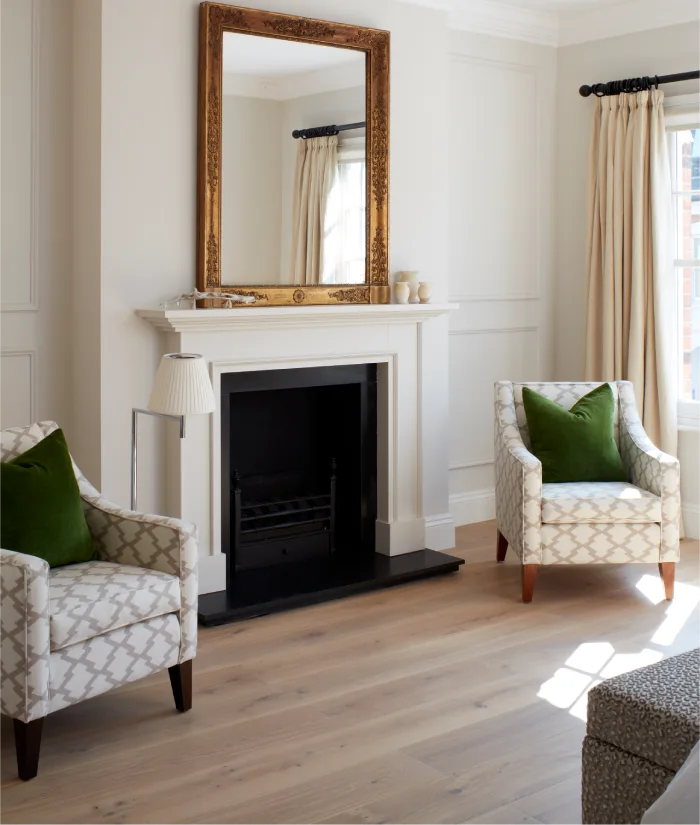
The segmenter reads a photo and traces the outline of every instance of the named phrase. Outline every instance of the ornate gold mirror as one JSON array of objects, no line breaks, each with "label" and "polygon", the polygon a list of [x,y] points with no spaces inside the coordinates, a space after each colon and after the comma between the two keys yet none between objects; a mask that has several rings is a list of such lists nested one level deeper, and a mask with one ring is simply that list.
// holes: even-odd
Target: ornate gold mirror
[{"label": "ornate gold mirror", "polygon": [[254,305],[388,303],[389,32],[207,2],[200,7],[197,224],[197,288],[203,292],[230,293],[256,298]]}]

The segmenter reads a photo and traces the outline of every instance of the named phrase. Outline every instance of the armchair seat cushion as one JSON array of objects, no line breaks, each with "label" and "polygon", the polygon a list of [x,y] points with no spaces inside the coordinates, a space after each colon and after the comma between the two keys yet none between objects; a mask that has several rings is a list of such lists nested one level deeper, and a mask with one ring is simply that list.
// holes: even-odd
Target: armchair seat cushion
[{"label": "armchair seat cushion", "polygon": [[634,485],[624,482],[566,482],[564,483],[546,483],[542,485],[542,523],[661,523],[661,498]]},{"label": "armchair seat cushion", "polygon": [[58,650],[122,627],[180,610],[180,581],[177,576],[139,567],[101,561],[91,561],[52,569],[49,574],[50,650]]}]

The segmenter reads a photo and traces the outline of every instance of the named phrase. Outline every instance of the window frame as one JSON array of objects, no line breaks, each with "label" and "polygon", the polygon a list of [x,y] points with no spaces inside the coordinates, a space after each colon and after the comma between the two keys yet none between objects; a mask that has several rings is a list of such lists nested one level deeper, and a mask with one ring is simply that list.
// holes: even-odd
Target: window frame
[{"label": "window frame", "polygon": [[[680,193],[675,186],[676,150],[675,132],[700,128],[700,95],[694,94],[667,98],[665,102],[666,124],[670,166],[672,171],[672,188],[674,227],[676,227],[677,205]],[[677,402],[678,420],[678,429],[700,429],[700,399],[687,399],[679,397]],[[675,257],[677,252],[676,243],[677,237],[674,232],[674,255],[672,262],[674,277],[674,286],[678,311],[677,318],[682,319],[682,295],[678,287],[680,280],[678,276],[679,269],[688,268],[700,269],[700,259],[687,259]],[[682,324],[678,324],[678,332],[679,376],[682,375]]]}]

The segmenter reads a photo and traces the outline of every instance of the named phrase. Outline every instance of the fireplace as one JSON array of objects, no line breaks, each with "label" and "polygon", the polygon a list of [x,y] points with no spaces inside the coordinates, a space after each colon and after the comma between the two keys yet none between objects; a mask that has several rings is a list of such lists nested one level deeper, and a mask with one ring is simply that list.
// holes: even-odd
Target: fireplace
[{"label": "fireplace", "polygon": [[335,567],[343,560],[361,562],[374,554],[376,509],[377,447],[377,366],[373,364],[229,373],[221,381],[222,550],[227,556],[227,590],[235,589],[236,577],[246,571],[268,568],[269,579],[291,574],[282,566],[332,562]]},{"label": "fireplace", "polygon": [[[199,620],[207,626],[457,570],[463,560],[445,553],[455,546],[454,521],[449,511],[447,419],[448,314],[454,305],[432,303],[412,305],[386,304],[179,310],[138,310],[138,315],[159,331],[161,351],[200,352],[207,359],[218,404],[212,416],[192,416],[187,423],[187,438],[169,441],[166,498],[169,513],[197,525],[199,552]],[[232,422],[223,427],[224,403],[234,398],[236,411],[247,394],[299,389],[295,384],[308,370],[320,392],[358,393],[357,383],[376,394],[376,423],[371,419],[376,436],[364,443],[376,453],[370,481],[350,481],[354,471],[335,444],[332,452],[317,440],[315,474],[304,485],[287,478],[288,488],[268,489],[269,477],[291,471],[267,465],[260,470],[232,460],[223,443]],[[236,471],[241,502],[240,523],[255,527],[247,504],[268,506],[266,529],[289,520],[285,508],[297,508],[297,527],[313,511],[305,529],[316,538],[305,543],[297,534],[276,545],[255,541],[280,537],[260,529],[241,536],[242,554],[231,553],[232,494],[235,509]],[[301,428],[289,425],[293,417],[303,423],[316,414],[332,439],[337,432],[350,433],[350,427],[330,426],[351,408],[341,399],[303,414],[291,404],[278,406],[273,424],[286,424],[286,442],[299,443]],[[338,367],[368,369],[371,379],[352,380],[334,390],[323,389],[322,370]],[[335,475],[335,528],[320,496],[332,496],[330,476]],[[287,372],[290,385],[265,387],[269,379]],[[265,443],[269,451],[270,438],[282,438],[279,427],[270,425]],[[237,377],[262,383],[242,390]],[[252,438],[252,429],[245,428],[244,450]],[[362,415],[355,406],[352,419]],[[258,484],[256,475],[269,476]]]},{"label": "fireplace", "polygon": [[376,554],[377,486],[377,363],[231,372],[220,376],[221,438],[221,548],[226,557],[226,591],[200,596],[200,620],[204,624],[216,624],[337,597],[453,569],[462,561],[427,550],[393,559]]}]

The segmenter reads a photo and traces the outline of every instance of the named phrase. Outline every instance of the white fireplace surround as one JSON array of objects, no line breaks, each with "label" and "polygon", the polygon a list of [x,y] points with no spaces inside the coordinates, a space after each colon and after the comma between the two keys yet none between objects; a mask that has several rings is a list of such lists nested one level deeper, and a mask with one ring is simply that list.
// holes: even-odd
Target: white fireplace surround
[{"label": "white fireplace surround", "polygon": [[200,541],[200,593],[225,589],[225,561],[220,545],[221,483],[221,424],[219,399],[222,373],[231,372],[370,363],[378,364],[378,468],[376,552],[394,556],[422,549],[447,550],[454,547],[454,523],[448,508],[448,314],[456,304],[395,305],[391,304],[327,307],[254,307],[205,310],[137,310],[137,314],[163,334],[162,352],[200,352],[208,363],[218,407],[212,416],[189,416],[186,436],[175,451],[170,451],[168,500],[174,513],[198,524]]}]

